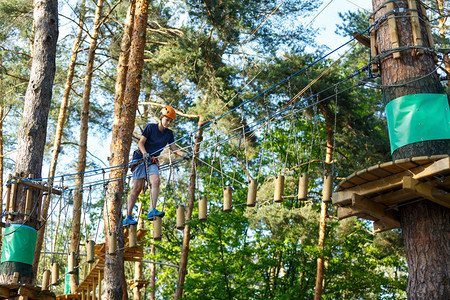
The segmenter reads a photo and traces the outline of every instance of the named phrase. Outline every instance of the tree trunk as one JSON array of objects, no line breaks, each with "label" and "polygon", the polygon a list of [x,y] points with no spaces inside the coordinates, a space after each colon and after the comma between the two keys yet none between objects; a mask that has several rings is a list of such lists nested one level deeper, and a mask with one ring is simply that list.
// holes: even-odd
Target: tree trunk
[{"label": "tree trunk", "polygon": [[[122,48],[122,52],[118,66],[118,73],[116,81],[116,88],[114,120],[112,134],[110,166],[117,166],[127,164],[131,146],[137,107],[140,89],[147,25],[149,0],[137,0],[134,14],[133,31],[131,42],[128,67],[128,71],[126,65],[126,60],[128,48]],[[124,190],[124,180],[116,180],[109,183],[106,199],[107,205],[106,211],[104,215],[106,230],[107,233],[113,231],[118,232],[119,242],[119,248],[123,247],[124,243],[123,237],[122,214],[121,207]],[[104,277],[104,293],[102,299],[109,300],[119,300],[122,298],[124,287],[118,284],[121,280],[124,270],[124,263],[123,252],[119,251],[116,255],[112,255],[106,254],[105,258]],[[127,170],[127,168],[114,168],[110,174],[110,178],[125,178]],[[124,36],[121,46],[126,46],[125,40],[128,36]],[[108,245],[109,235],[105,234],[107,238],[106,245]],[[132,13],[132,1],[130,1],[130,10]],[[126,89],[123,79],[126,75]],[[124,34],[130,36],[126,29]]]},{"label": "tree trunk", "polygon": [[[150,268],[150,290],[151,288],[150,295],[150,300],[156,300],[156,265],[155,263],[151,263]],[[151,247],[151,253],[152,259],[153,261],[156,254],[156,248],[154,244],[152,244]]]},{"label": "tree trunk", "polygon": [[198,153],[203,136],[203,131],[202,126],[205,124],[202,118],[200,118],[198,124],[198,129],[194,149],[192,163],[190,180],[189,189],[189,197],[186,212],[184,232],[179,268],[178,272],[178,276],[175,294],[175,299],[180,299],[183,295],[183,291],[185,279],[187,271],[187,263],[189,251],[190,235],[191,226],[189,224],[194,206],[195,200],[196,174],[197,162],[198,158],[196,153]]},{"label": "tree trunk", "polygon": [[[330,114],[328,110],[322,103],[320,107],[325,120],[327,132],[327,138],[326,159],[325,161],[328,165],[332,163],[332,158],[334,145],[333,141],[334,133],[334,129]],[[324,281],[324,269],[325,261],[324,257],[321,253],[317,259],[317,268],[315,290],[315,300],[319,300],[322,298]],[[320,251],[323,251],[325,245],[326,229],[326,223],[328,207],[328,202],[324,202],[322,198],[321,206],[321,210],[319,228],[319,232],[318,247]]]},{"label": "tree trunk", "polygon": [[[450,240],[447,235],[450,230],[450,209],[441,207],[424,199],[422,201],[400,207],[400,219],[403,235],[409,272],[407,289],[408,299],[448,299],[450,295],[450,281],[448,275],[450,271],[450,266],[447,262],[450,256]],[[394,59],[391,54],[387,55],[380,61],[381,67],[381,77],[383,88],[383,97],[386,104],[399,97],[406,95],[425,93],[444,93],[443,88],[439,81],[432,55],[425,51],[423,55],[417,55],[414,49],[408,49],[400,52],[400,58]],[[399,148],[393,154],[393,159],[407,158],[441,154],[450,154],[450,139],[419,141]],[[392,2],[396,11],[394,19],[397,27],[399,47],[406,47],[414,45],[412,27],[410,17],[406,12],[398,12],[398,8],[408,11],[408,0]],[[382,21],[377,27],[376,37],[378,52],[383,55],[387,50],[392,49],[388,22]],[[425,47],[430,46],[424,25],[422,22],[423,18],[419,18],[421,20],[420,27],[421,35]],[[387,13],[389,6],[383,6],[375,15],[376,20]],[[384,4],[385,0],[373,0],[374,11]],[[419,1],[410,1],[414,3],[419,7]],[[421,13],[419,8],[419,17]]]},{"label": "tree trunk", "polygon": [[[102,9],[104,0],[98,0],[96,6],[93,31],[87,59],[85,81],[83,90],[81,116],[80,117],[80,135],[78,159],[76,172],[78,175],[75,181],[76,189],[74,190],[73,207],[73,215],[70,248],[70,252],[75,252],[77,255],[77,259],[79,259],[78,254],[79,252],[81,220],[81,210],[83,195],[84,172],[86,167],[86,157],[87,147],[88,129],[90,102],[90,97],[94,65],[95,52],[97,47],[97,43],[98,35],[101,23]],[[73,274],[70,278],[70,288],[72,293],[75,293],[78,283],[78,274]]]},{"label": "tree trunk", "polygon": [[[83,29],[85,10],[85,0],[82,0],[81,5],[79,23],[78,22],[79,29],[72,50],[71,60],[67,72],[67,76],[63,96],[60,107],[53,147],[49,173],[48,175],[49,179],[48,182],[51,186],[53,183],[53,177],[55,176],[58,157],[61,149],[60,149],[63,133],[64,126],[67,116],[66,114],[69,101],[69,97],[72,85],[78,50],[81,45],[81,38]],[[36,246],[36,250],[33,265],[33,272],[36,273],[38,268],[41,252],[46,226],[45,222],[44,224],[38,232]],[[48,211],[52,194],[48,194],[44,199],[42,207],[42,217],[45,221],[48,215]]]},{"label": "tree trunk", "polygon": [[[18,132],[17,159],[16,157],[15,174],[26,177],[30,174],[36,178],[41,178],[42,165],[46,136],[47,124],[52,94],[52,90],[55,71],[56,46],[58,37],[58,6],[56,0],[35,0],[34,11],[35,37],[34,36],[33,58],[28,87],[26,92],[22,120]],[[2,263],[0,273],[0,283],[11,283],[15,272],[19,273],[19,282],[31,284],[34,277],[31,258],[31,264],[14,261],[6,261]],[[24,223],[34,229],[38,228],[38,216],[32,212],[33,217],[26,221],[25,210],[26,195],[24,187],[20,186],[17,192],[17,205],[15,211],[21,214],[9,216],[7,223]],[[32,207],[36,207],[39,203],[39,191],[34,191],[32,197]],[[33,258],[35,250],[34,246],[26,249],[12,249],[16,251],[27,251]],[[17,230],[13,235],[18,234]]]}]

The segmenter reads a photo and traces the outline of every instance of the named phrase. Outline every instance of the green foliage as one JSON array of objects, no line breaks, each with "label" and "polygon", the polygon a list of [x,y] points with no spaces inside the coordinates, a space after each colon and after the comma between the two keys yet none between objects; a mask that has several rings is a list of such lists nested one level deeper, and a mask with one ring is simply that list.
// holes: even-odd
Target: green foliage
[{"label": "green foliage", "polygon": [[[270,91],[228,114],[205,130],[198,168],[196,197],[207,195],[209,216],[206,222],[197,221],[198,207],[193,212],[188,270],[184,291],[187,299],[310,299],[314,295],[317,255],[324,255],[326,261],[324,299],[405,299],[406,267],[399,233],[394,231],[373,236],[367,223],[352,218],[338,222],[333,207],[328,212],[326,245],[322,251],[317,247],[320,200],[324,171],[328,168],[341,178],[365,167],[389,160],[389,150],[382,104],[378,92],[354,79],[346,80],[368,63],[369,51],[358,44],[345,59],[328,71],[333,61],[325,60],[310,67],[323,53],[306,51],[308,45],[314,47],[314,32],[307,32],[298,19],[310,16],[321,5],[321,1],[288,0],[259,28],[262,23],[277,6],[273,1],[199,1],[152,1],[150,5],[141,95],[145,101],[172,105],[182,112],[199,115],[206,120],[214,119],[270,88]],[[0,1],[1,31],[1,90],[4,107],[12,107],[11,115],[6,119],[5,132],[14,132],[21,113],[21,102],[26,86],[30,63],[29,45],[32,31],[32,1]],[[104,16],[113,8],[101,29],[95,64],[89,133],[102,139],[108,136],[111,125],[116,71],[127,3],[106,1]],[[151,238],[152,223],[146,222],[146,229],[150,229],[144,247],[147,260],[178,265],[183,234],[175,228],[176,204],[187,203],[190,166],[186,163],[176,166],[170,189],[167,185],[167,173],[163,170],[159,206],[164,204],[163,240],[155,243]],[[77,151],[77,137],[86,55],[89,39],[85,37],[79,53],[63,144],[63,154],[70,158],[69,167],[75,164],[72,158]],[[53,137],[76,26],[58,44],[57,69],[48,132],[48,147]],[[83,239],[95,234],[103,214],[103,194],[98,190],[84,207],[88,220],[83,228]],[[167,299],[173,296],[178,269],[169,266],[157,265],[157,291],[158,298]],[[367,13],[344,14],[344,25],[338,27],[339,33],[347,36],[367,29]],[[174,125],[176,138],[186,137],[197,125],[197,119],[178,118]],[[282,204],[272,203],[274,175],[285,174],[285,198]],[[254,208],[245,208],[248,176],[258,181],[258,205]],[[136,132],[138,138],[145,123],[159,116],[160,107],[140,109]],[[299,173],[310,173],[308,201],[298,201],[296,197]],[[222,213],[223,186],[233,186],[233,212]],[[330,139],[334,142],[333,167],[325,166],[325,153]],[[88,1],[85,29],[91,31],[94,3]],[[6,150],[14,149],[15,137],[6,136]],[[97,163],[94,153],[88,156],[88,166],[94,168]],[[77,21],[80,12],[76,4],[69,18]],[[133,277],[133,264],[126,264],[127,279]],[[149,200],[147,191],[141,200],[147,213]],[[66,224],[60,236],[67,237],[71,228]],[[190,145],[191,139],[185,138],[179,142],[180,146]],[[303,69],[299,74],[278,85],[280,81]],[[156,245],[156,255],[150,255],[150,244]],[[144,279],[149,279],[149,268],[144,266]],[[294,96],[303,90],[303,94],[289,106]],[[57,248],[65,250],[62,237]],[[313,86],[305,87],[324,73]],[[246,140],[239,134],[246,129]],[[263,122],[276,114],[269,123]]]}]

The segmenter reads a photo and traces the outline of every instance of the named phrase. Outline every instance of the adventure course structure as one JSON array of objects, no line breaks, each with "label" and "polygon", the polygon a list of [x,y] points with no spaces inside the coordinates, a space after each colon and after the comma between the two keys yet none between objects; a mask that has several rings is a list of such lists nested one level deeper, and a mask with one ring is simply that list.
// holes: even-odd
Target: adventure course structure
[{"label": "adventure course structure", "polygon": [[[87,134],[92,76],[104,1],[97,1],[82,97],[79,155],[76,172],[56,175],[53,161],[49,177],[41,178],[42,164],[55,68],[56,42],[58,38],[57,0],[36,0],[34,7],[35,28],[33,64],[18,139],[15,171],[7,178],[5,196],[0,202],[3,211],[0,278],[0,299],[54,299],[65,300],[128,299],[127,288],[132,291],[133,299],[157,299],[156,264],[178,268],[177,276],[170,277],[174,299],[186,298],[188,268],[194,226],[210,222],[217,215],[231,214],[236,209],[245,208],[250,215],[264,209],[268,203],[281,211],[282,204],[293,198],[302,207],[313,197],[320,198],[319,236],[313,259],[317,264],[314,290],[310,296],[320,300],[327,287],[328,258],[325,250],[330,205],[335,205],[338,220],[356,217],[373,222],[373,233],[395,230],[402,232],[408,269],[407,299],[449,299],[450,214],[450,113],[448,97],[440,81],[436,66],[439,52],[435,47],[425,5],[415,0],[374,0],[369,27],[344,45],[356,40],[371,50],[369,63],[345,79],[353,79],[366,72],[380,77],[382,94],[387,122],[392,160],[359,170],[344,178],[337,178],[337,125],[341,81],[328,86],[325,91],[314,93],[312,88],[340,59],[325,68],[313,80],[306,74],[307,84],[300,88],[290,82],[336,50],[310,62],[303,68],[248,98],[223,112],[219,110],[212,119],[199,114],[189,115],[177,110],[177,115],[196,120],[189,132],[175,141],[190,157],[181,159],[166,149],[162,152],[160,169],[163,185],[163,209],[172,210],[165,218],[157,217],[150,222],[143,219],[145,204],[139,203],[138,223],[124,227],[122,209],[131,181],[129,156],[132,148],[132,141],[142,84],[150,0],[130,0],[118,57],[114,112],[109,167],[89,169],[86,163]],[[274,111],[262,116],[246,117],[246,106],[257,98],[265,100],[281,85],[289,85],[288,99]],[[145,261],[146,254],[155,255],[164,236],[177,241],[181,248],[166,250],[179,264]],[[276,145],[272,129],[280,118],[288,118],[288,138]],[[319,146],[319,156],[314,157],[313,148],[319,133],[317,113],[320,109],[325,125],[325,146]],[[311,114],[311,133],[298,132],[294,125],[300,113]],[[306,162],[298,160],[298,144],[302,137],[310,150]],[[82,0],[80,26],[73,50],[73,64],[80,44],[85,5]],[[218,125],[233,114],[241,125],[234,128]],[[256,139],[261,140],[262,148],[252,157],[249,148]],[[297,157],[298,165],[290,169],[283,162],[290,155]],[[172,183],[177,178],[184,183],[185,190],[175,192]],[[148,181],[139,202],[145,202],[152,187]],[[46,231],[54,234],[50,250],[45,248]],[[67,107],[61,107],[59,125],[63,127]],[[283,148],[285,157],[277,160],[274,148]],[[55,137],[55,154],[58,155],[62,139]],[[316,159],[322,168],[314,173],[310,167]],[[64,293],[55,293],[51,287],[64,285]],[[150,264],[150,279],[144,275],[145,264]],[[96,209],[100,211],[94,221],[88,214]],[[272,269],[277,279],[285,269]],[[170,193],[184,195],[169,202]],[[225,159],[236,162],[231,168],[223,163]],[[226,222],[216,222],[219,232]],[[63,245],[63,251],[54,248],[57,242]],[[268,13],[269,17],[276,12],[281,4]],[[322,104],[328,100],[334,111]],[[251,157],[256,168],[249,168]],[[277,256],[288,255],[277,249]],[[202,105],[210,105],[205,96]],[[346,272],[338,281],[350,275]],[[159,109],[163,104],[152,104]],[[134,278],[125,277],[134,272]]]}]

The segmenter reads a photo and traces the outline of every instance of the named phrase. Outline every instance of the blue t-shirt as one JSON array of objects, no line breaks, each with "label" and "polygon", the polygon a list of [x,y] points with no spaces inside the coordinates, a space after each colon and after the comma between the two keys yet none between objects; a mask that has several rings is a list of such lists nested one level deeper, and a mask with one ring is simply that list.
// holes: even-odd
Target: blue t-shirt
[{"label": "blue t-shirt", "polygon": [[[154,123],[148,123],[144,129],[142,135],[146,137],[147,139],[144,145],[147,152],[152,156],[159,156],[165,146],[174,142],[174,138],[173,131],[169,129],[165,129],[161,132],[158,128],[158,124]],[[134,152],[133,156],[133,160],[141,159],[143,157]]]}]

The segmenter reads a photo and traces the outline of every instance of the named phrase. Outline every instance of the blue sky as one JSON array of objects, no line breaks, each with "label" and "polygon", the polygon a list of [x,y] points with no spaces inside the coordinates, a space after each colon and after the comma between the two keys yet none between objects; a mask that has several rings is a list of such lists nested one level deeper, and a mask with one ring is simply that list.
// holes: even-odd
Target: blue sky
[{"label": "blue sky", "polygon": [[[341,37],[335,34],[336,28],[336,24],[338,24],[342,21],[338,15],[339,12],[344,13],[348,11],[356,11],[359,9],[364,9],[372,11],[372,0],[325,0],[317,13],[321,12],[316,18],[315,14],[308,22],[312,21],[311,27],[321,30],[316,40],[320,44],[327,45],[331,49],[337,48],[345,42]],[[315,20],[311,20],[315,17]]]}]

